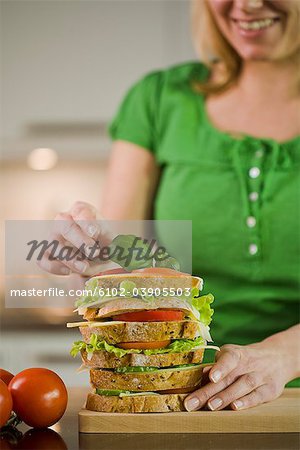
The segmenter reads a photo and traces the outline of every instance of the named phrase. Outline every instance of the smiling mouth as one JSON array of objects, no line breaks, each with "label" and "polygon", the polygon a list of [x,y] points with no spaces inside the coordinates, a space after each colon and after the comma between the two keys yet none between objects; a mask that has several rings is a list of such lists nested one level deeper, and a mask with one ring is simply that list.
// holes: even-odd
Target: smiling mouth
[{"label": "smiling mouth", "polygon": [[260,19],[248,21],[241,20],[232,18],[233,21],[240,29],[245,30],[259,30],[271,27],[271,26],[279,20],[279,18],[272,18]]}]

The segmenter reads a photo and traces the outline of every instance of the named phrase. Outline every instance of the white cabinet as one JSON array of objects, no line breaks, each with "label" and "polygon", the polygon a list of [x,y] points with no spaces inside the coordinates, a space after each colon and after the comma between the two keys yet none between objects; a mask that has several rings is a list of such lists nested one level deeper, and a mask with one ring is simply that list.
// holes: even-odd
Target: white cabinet
[{"label": "white cabinet", "polygon": [[2,119],[1,135],[3,155],[10,159],[19,157],[33,146],[56,144],[66,157],[76,156],[76,152],[96,153],[99,149],[95,143],[101,134],[100,123],[104,125],[110,120],[120,100],[130,85],[142,75],[152,70],[193,58],[189,27],[189,2],[182,0],[138,0],[76,1],[29,0],[25,1],[1,1],[2,24],[1,31],[1,67]]}]

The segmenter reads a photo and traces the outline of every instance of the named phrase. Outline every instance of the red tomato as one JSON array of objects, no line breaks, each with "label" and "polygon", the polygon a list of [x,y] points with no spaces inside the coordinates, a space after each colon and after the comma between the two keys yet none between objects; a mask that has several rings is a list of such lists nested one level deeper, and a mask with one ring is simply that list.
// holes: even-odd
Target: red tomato
[{"label": "red tomato", "polygon": [[13,374],[9,372],[4,369],[1,369],[0,367],[0,379],[5,382],[6,385],[8,385],[11,380],[14,376]]},{"label": "red tomato", "polygon": [[67,450],[67,445],[63,439],[58,433],[51,429],[47,429],[39,430],[35,429],[31,429],[26,432],[21,440],[17,446],[17,449],[24,450]]},{"label": "red tomato", "polygon": [[146,311],[130,312],[117,315],[113,317],[113,320],[123,321],[130,322],[156,322],[175,321],[179,321],[183,320],[184,316],[184,312],[177,310],[152,310],[150,311]]},{"label": "red tomato", "polygon": [[101,272],[93,276],[102,276],[116,274],[120,274],[129,273],[129,272],[122,268],[114,268],[116,269],[112,269],[105,271]]},{"label": "red tomato", "polygon": [[154,349],[163,348],[167,346],[171,343],[171,340],[166,340],[164,341],[142,342],[129,342],[117,344],[118,347],[124,349]]},{"label": "red tomato", "polygon": [[29,426],[37,428],[42,428],[50,426],[56,423],[64,414],[67,404],[68,397],[66,388],[62,380],[57,374],[50,370],[42,368],[31,368],[22,371],[11,380],[9,387],[13,400],[13,408],[15,413]]},{"label": "red tomato", "polygon": [[0,380],[0,428],[4,426],[8,420],[11,414],[13,405],[12,397],[9,391],[7,386],[4,382],[4,381]]}]

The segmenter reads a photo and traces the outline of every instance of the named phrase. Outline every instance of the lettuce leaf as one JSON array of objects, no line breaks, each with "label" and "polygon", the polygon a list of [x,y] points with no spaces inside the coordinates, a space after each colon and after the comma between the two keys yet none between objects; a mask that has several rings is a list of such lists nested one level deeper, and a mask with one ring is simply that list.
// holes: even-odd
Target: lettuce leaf
[{"label": "lettuce leaf", "polygon": [[170,353],[177,353],[186,352],[190,351],[199,346],[205,345],[205,340],[201,337],[199,337],[193,340],[187,339],[174,340],[169,346],[168,346],[161,349],[149,349],[143,350],[143,353],[147,355],[161,354]]},{"label": "lettuce leaf", "polygon": [[147,366],[130,366],[128,367],[121,367],[114,369],[114,372],[117,373],[130,373],[153,372],[158,370],[158,368],[157,367]]},{"label": "lettuce leaf", "polygon": [[96,334],[92,334],[90,340],[88,344],[82,341],[76,341],[73,345],[70,354],[74,357],[82,350],[87,352],[90,355],[97,351],[106,351],[110,353],[114,353],[118,357],[120,358],[125,355],[129,353],[140,353],[140,350],[128,350],[122,349],[110,344],[103,340],[98,340],[98,336]]},{"label": "lettuce leaf", "polygon": [[177,259],[173,257],[169,256],[168,257],[161,261],[156,259],[155,262],[155,267],[169,268],[172,269],[179,271],[180,271],[180,265]]},{"label": "lettuce leaf", "polygon": [[83,306],[89,303],[95,302],[95,301],[99,300],[100,297],[98,289],[98,279],[96,278],[92,278],[86,282],[85,285],[83,294],[75,301],[75,306],[78,307]]},{"label": "lettuce leaf", "polygon": [[134,235],[119,235],[114,238],[109,246],[110,254],[110,260],[118,264],[123,268],[128,271],[144,268],[151,267],[153,266],[153,255],[152,253],[151,242],[149,243],[141,238]]},{"label": "lettuce leaf", "polygon": [[114,372],[119,373],[130,373],[151,372],[155,372],[159,371],[170,370],[187,369],[192,368],[196,366],[199,366],[199,364],[182,364],[182,365],[163,367],[157,368],[159,367],[145,366],[139,366],[121,367],[114,369]]},{"label": "lettuce leaf", "polygon": [[159,349],[122,349],[110,344],[103,340],[98,340],[98,336],[92,333],[89,344],[82,341],[78,341],[74,342],[73,346],[70,353],[74,358],[80,351],[86,351],[90,355],[97,351],[106,351],[110,353],[114,353],[119,358],[127,354],[136,353],[141,353],[147,355],[161,354],[172,353],[178,353],[190,351],[199,346],[205,345],[205,341],[201,336],[193,340],[185,339],[176,340],[172,342],[169,346]]},{"label": "lettuce leaf", "polygon": [[114,396],[118,396],[122,393],[127,394],[129,394],[133,391],[119,390],[114,390],[98,389],[97,387],[96,392],[96,394],[101,395]]},{"label": "lettuce leaf", "polygon": [[158,255],[156,252],[156,248],[153,248],[153,241],[151,240],[143,239],[134,235],[118,235],[113,240],[109,246],[110,254],[110,259],[128,271],[144,268],[151,267],[155,264],[156,267],[162,267],[171,268],[176,270],[180,270],[180,263],[166,251],[162,254]]},{"label": "lettuce leaf", "polygon": [[199,297],[194,296],[191,300],[191,303],[194,308],[200,313],[200,320],[204,325],[208,325],[211,323],[213,314],[214,314],[214,310],[210,307],[210,304],[214,301],[214,297],[213,295],[209,293],[210,294],[203,295]]}]

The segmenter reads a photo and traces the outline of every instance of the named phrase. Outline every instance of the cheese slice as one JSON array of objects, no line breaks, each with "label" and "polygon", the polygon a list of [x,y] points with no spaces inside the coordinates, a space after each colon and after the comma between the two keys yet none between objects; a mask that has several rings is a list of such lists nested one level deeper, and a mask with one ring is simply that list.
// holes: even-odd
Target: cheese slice
[{"label": "cheese slice", "polygon": [[129,393],[121,393],[120,392],[119,397],[127,397],[142,396],[146,396],[144,395],[151,396],[158,396],[162,395],[154,392],[148,392],[144,391],[146,392]]},{"label": "cheese slice", "polygon": [[91,322],[85,321],[80,322],[68,323],[66,324],[67,328],[82,327],[86,326],[89,327],[98,327],[111,325],[122,324],[126,322],[122,321],[111,321],[105,322],[89,321]]}]

